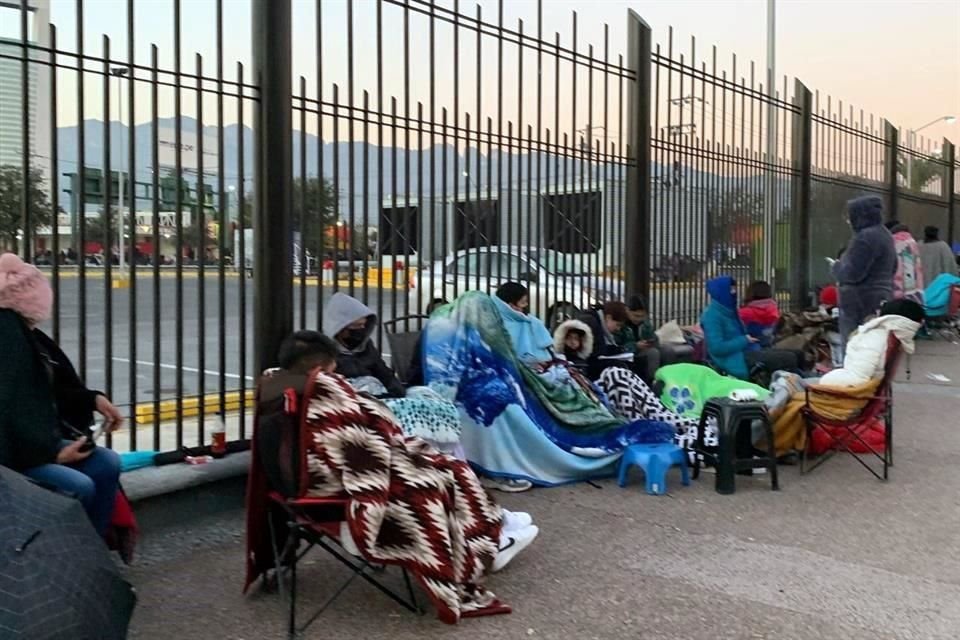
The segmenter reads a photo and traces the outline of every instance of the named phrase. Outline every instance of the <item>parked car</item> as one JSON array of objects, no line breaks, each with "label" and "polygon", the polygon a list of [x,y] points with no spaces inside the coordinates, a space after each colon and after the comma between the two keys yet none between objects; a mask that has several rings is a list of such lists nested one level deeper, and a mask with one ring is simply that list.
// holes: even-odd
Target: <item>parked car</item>
[{"label": "parked car", "polygon": [[462,250],[448,256],[414,278],[409,294],[410,310],[424,310],[433,301],[451,301],[466,291],[477,290],[493,293],[502,283],[513,280],[523,283],[530,291],[530,311],[542,319],[551,329],[580,311],[610,300],[623,299],[625,285],[620,281],[590,273],[588,266],[589,260],[551,250],[536,248],[499,246]]}]

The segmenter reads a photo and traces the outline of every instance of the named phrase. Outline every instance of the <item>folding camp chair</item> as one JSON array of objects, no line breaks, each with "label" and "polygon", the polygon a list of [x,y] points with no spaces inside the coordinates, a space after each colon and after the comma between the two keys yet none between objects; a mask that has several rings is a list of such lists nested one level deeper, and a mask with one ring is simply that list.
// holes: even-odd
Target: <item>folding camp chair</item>
[{"label": "folding camp chair", "polygon": [[[285,516],[287,529],[285,539],[281,544],[280,535],[274,517],[269,518],[271,545],[274,552],[274,566],[278,568],[274,576],[278,590],[289,601],[288,628],[288,639],[292,640],[301,636],[345,590],[356,577],[360,577],[406,609],[412,612],[422,614],[422,610],[417,601],[412,582],[406,569],[402,570],[406,593],[401,595],[387,587],[372,574],[384,572],[385,567],[374,565],[363,559],[352,556],[341,543],[341,526],[345,519],[347,500],[340,498],[307,498],[289,499],[276,492],[270,492],[268,496],[271,508],[280,509]],[[297,564],[315,546],[323,549],[353,572],[319,608],[304,625],[298,627],[296,614],[298,585],[297,578]],[[289,595],[286,590],[280,566],[289,570]],[[301,550],[301,541],[306,542],[308,546]]]},{"label": "folding camp chair", "polygon": [[952,342],[960,342],[960,286],[953,285],[950,291],[946,313],[944,316],[927,318],[925,323],[928,330],[932,333],[934,332],[943,338]]},{"label": "folding camp chair", "polygon": [[[893,465],[893,405],[892,386],[903,352],[901,342],[891,332],[888,341],[884,375],[874,395],[867,398],[854,396],[842,390],[822,387],[808,388],[806,392],[806,404],[801,410],[807,428],[807,444],[801,456],[801,473],[807,473],[818,467],[839,452],[847,452],[876,477],[882,480],[888,480],[888,468]],[[848,399],[866,402],[863,406],[849,417],[842,419],[822,414],[815,409],[813,401],[817,396],[824,398]],[[864,439],[862,431],[879,418],[885,422],[884,450],[880,452]],[[813,442],[813,436],[818,430],[826,434],[832,446],[808,467],[808,454]],[[867,462],[874,458],[882,462],[882,474]],[[851,449],[853,443],[858,443],[865,451],[859,453]]]},{"label": "folding camp chair", "polygon": [[390,346],[391,356],[391,365],[402,384],[409,386],[410,383],[409,376],[410,365],[415,355],[415,350],[425,323],[429,316],[423,315],[410,315],[382,323]]}]

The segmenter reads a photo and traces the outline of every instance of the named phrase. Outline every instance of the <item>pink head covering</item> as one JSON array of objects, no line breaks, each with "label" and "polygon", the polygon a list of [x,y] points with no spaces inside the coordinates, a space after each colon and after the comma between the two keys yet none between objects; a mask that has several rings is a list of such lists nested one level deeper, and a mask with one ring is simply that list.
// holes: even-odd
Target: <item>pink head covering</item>
[{"label": "pink head covering", "polygon": [[49,318],[53,302],[53,292],[46,277],[34,266],[23,262],[15,253],[5,253],[0,256],[0,308],[8,309],[16,312],[28,323],[32,325],[39,324]]}]

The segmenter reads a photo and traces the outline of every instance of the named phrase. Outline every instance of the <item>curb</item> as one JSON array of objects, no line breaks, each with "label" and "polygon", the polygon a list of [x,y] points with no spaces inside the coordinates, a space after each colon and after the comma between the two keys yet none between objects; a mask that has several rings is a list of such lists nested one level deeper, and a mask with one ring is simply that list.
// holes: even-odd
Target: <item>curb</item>
[{"label": "curb", "polygon": [[[134,414],[137,424],[148,424],[156,421],[158,416],[160,422],[177,420],[177,400],[163,400],[158,403],[150,402],[137,404],[134,408]],[[199,416],[201,405],[206,415],[214,415],[220,411],[220,393],[212,393],[201,396],[187,396],[182,399],[180,416],[185,417],[194,417]],[[224,396],[224,413],[231,413],[239,411],[242,406],[248,409],[252,409],[254,405],[254,391],[250,389],[244,393],[245,398],[241,401],[241,392],[237,391],[227,392]],[[159,404],[159,413],[156,409]]]}]

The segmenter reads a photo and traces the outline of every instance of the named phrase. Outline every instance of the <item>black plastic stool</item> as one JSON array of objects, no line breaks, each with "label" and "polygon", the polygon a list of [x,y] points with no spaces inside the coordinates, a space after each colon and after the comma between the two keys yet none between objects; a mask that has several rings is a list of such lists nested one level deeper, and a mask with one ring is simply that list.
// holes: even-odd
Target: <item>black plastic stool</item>
[{"label": "black plastic stool", "polygon": [[[771,476],[772,490],[779,489],[773,433],[768,414],[763,404],[759,402],[739,402],[723,397],[707,400],[702,412],[698,429],[694,460],[693,477],[698,479],[700,470],[700,454],[716,466],[716,492],[723,494],[735,493],[735,476],[737,472],[757,468],[766,468]],[[751,422],[758,419],[763,425],[768,446],[766,457],[754,458],[751,434]],[[704,440],[708,417],[714,417],[717,422],[718,448],[714,451],[707,450]],[[746,451],[749,457],[738,457],[739,451]],[[739,428],[746,422],[747,429]]]}]

